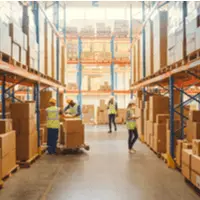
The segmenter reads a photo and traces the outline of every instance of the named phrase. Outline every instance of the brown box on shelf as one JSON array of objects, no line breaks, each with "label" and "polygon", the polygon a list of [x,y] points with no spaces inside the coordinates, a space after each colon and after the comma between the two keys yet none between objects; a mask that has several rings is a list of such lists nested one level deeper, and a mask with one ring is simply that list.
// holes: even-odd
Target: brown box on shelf
[{"label": "brown box on shelf", "polygon": [[41,109],[45,109],[49,107],[49,101],[52,97],[53,93],[52,95],[52,91],[41,91],[40,94],[40,107]]},{"label": "brown box on shelf", "polygon": [[192,150],[194,155],[200,156],[200,139],[198,140],[193,140],[192,143]]},{"label": "brown box on shelf", "polygon": [[191,164],[192,154],[192,150],[188,149],[183,149],[182,152],[182,164],[184,164],[188,166],[189,166],[190,169]]},{"label": "brown box on shelf", "polygon": [[200,174],[200,157],[195,155],[192,155],[191,158],[191,169],[195,172],[199,174]]},{"label": "brown box on shelf", "polygon": [[11,118],[14,119],[18,118],[21,119],[31,119],[35,117],[35,102],[31,102],[30,100],[30,102],[20,103],[12,103],[11,106]]},{"label": "brown box on shelf", "polygon": [[191,171],[191,180],[192,184],[198,188],[199,190],[200,188],[200,183],[199,178],[200,180],[200,175],[193,171]]},{"label": "brown box on shelf", "polygon": [[17,160],[24,161],[25,161],[31,158],[37,154],[38,152],[38,136],[37,132],[34,132],[34,133],[24,136],[17,136],[16,140],[17,154]]},{"label": "brown box on shelf", "polygon": [[176,162],[177,166],[181,168],[182,162],[182,154],[183,140],[177,140],[176,151]]},{"label": "brown box on shelf", "polygon": [[0,154],[0,158],[4,158],[3,157],[14,149],[16,149],[16,133],[14,130],[7,133],[1,134],[0,135],[0,147],[1,151]]},{"label": "brown box on shelf", "polygon": [[0,158],[0,179],[1,179],[8,175],[8,173],[9,175],[11,171],[16,165],[16,149],[14,149],[12,150],[2,158]]},{"label": "brown box on shelf", "polygon": [[169,114],[157,114],[156,117],[156,123],[158,123],[162,124],[162,123],[166,124],[167,120],[168,118],[169,120]]},{"label": "brown box on shelf", "polygon": [[200,139],[200,122],[193,122],[189,120],[187,122],[187,129],[188,129],[186,137],[189,142],[192,142],[193,139]]},{"label": "brown box on shelf", "polygon": [[183,162],[182,167],[182,173],[185,178],[189,180],[191,179],[191,170],[189,166],[184,164]]},{"label": "brown box on shelf", "polygon": [[0,134],[12,131],[13,130],[12,125],[12,119],[0,119]]},{"label": "brown box on shelf", "polygon": [[153,149],[157,152],[162,153],[166,153],[166,126],[165,124],[161,124],[155,123],[154,126],[154,145],[155,149]]},{"label": "brown box on shelf", "polygon": [[200,111],[198,110],[190,110],[189,113],[189,120],[193,122],[200,122]]}]

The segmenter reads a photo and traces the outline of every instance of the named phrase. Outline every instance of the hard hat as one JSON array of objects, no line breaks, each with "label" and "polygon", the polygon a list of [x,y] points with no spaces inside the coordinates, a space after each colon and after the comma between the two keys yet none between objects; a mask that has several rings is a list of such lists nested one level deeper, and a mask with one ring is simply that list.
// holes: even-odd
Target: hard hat
[{"label": "hard hat", "polygon": [[72,99],[67,99],[66,101],[68,104],[72,102]]},{"label": "hard hat", "polygon": [[49,100],[49,103],[53,103],[56,104],[56,100],[52,98]]},{"label": "hard hat", "polygon": [[129,104],[135,104],[135,102],[132,98],[129,102]]}]

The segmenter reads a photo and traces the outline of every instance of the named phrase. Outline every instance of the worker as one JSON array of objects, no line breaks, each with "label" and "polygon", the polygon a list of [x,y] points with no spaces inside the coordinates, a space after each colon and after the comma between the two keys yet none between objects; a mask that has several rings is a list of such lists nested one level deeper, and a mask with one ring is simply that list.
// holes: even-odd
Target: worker
[{"label": "worker", "polygon": [[130,101],[127,108],[126,119],[126,123],[129,135],[128,140],[128,145],[129,153],[135,153],[136,151],[133,147],[133,146],[138,138],[138,134],[136,124],[136,119],[140,118],[138,117],[136,117],[135,114],[135,104],[133,100],[130,100]]},{"label": "worker", "polygon": [[69,118],[80,117],[81,114],[80,107],[79,105],[75,103],[72,99],[67,99],[67,101],[66,101],[68,105],[68,106],[64,108],[64,113],[68,115],[64,118]]},{"label": "worker", "polygon": [[49,106],[46,110],[47,114],[47,128],[48,136],[47,143],[48,149],[47,147],[48,154],[55,154],[56,152],[56,147],[58,138],[58,134],[60,125],[59,117],[60,111],[58,107],[56,105],[56,100],[52,98],[49,101]]},{"label": "worker", "polygon": [[109,125],[109,129],[108,133],[112,133],[112,122],[114,125],[115,131],[117,131],[117,127],[115,121],[115,119],[117,115],[118,108],[117,104],[114,100],[114,96],[111,96],[109,101],[108,104],[107,108],[108,110]]}]

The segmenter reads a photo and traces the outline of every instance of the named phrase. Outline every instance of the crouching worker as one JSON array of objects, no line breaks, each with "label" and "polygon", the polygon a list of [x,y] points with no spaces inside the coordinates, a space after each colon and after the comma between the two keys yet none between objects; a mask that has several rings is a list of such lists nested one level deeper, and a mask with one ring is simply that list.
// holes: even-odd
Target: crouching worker
[{"label": "crouching worker", "polygon": [[135,114],[135,104],[133,100],[131,100],[128,105],[127,109],[126,118],[126,123],[128,131],[129,136],[128,139],[128,145],[129,153],[135,153],[136,151],[133,147],[133,146],[138,138],[138,134],[136,124],[136,119],[140,118],[138,117],[136,117]]},{"label": "crouching worker", "polygon": [[66,108],[65,106],[64,113],[68,115],[67,116],[63,115],[64,118],[71,118],[80,117],[81,113],[80,106],[71,99],[67,99],[67,103],[68,105]]},{"label": "crouching worker", "polygon": [[49,106],[46,110],[47,114],[47,131],[48,135],[47,142],[48,149],[47,147],[48,154],[56,154],[56,149],[58,137],[59,128],[60,126],[60,122],[59,118],[61,113],[60,114],[60,110],[56,105],[56,100],[54,99],[50,99],[49,102]]}]

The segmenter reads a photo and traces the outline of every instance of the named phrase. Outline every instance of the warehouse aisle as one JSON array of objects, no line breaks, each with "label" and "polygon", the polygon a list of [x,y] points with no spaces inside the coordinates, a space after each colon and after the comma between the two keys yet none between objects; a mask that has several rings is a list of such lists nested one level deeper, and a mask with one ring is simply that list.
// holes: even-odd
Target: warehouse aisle
[{"label": "warehouse aisle", "polygon": [[0,191],[0,199],[5,200],[93,200],[155,200],[175,200],[179,199],[184,200],[196,200],[200,198],[185,184],[182,175],[178,172],[167,168],[163,161],[158,159],[147,147],[139,142],[136,144],[137,153],[133,155],[127,154],[127,141],[126,143],[127,134],[125,129],[121,127],[118,132],[108,136],[106,127],[97,128],[93,127],[87,127],[87,134],[88,142],[91,147],[91,152],[78,155],[54,156],[45,155],[29,169],[22,169],[7,181],[4,189]]}]

